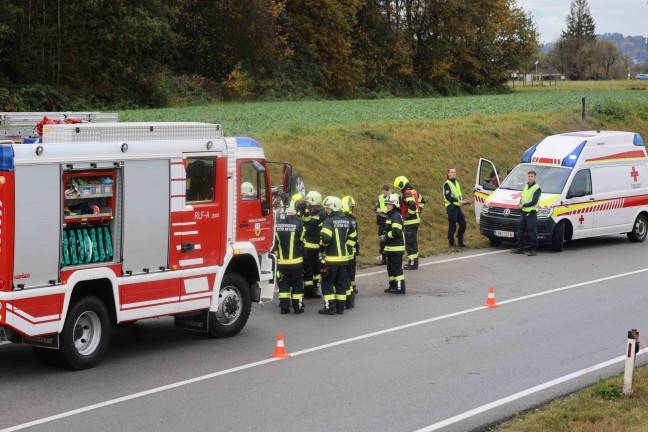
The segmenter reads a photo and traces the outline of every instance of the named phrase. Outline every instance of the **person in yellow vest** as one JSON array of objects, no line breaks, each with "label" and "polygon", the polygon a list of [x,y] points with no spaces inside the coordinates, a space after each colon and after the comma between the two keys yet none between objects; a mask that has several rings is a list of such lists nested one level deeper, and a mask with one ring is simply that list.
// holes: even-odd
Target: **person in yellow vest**
[{"label": "person in yellow vest", "polygon": [[[448,237],[449,247],[457,247],[461,248],[465,247],[464,240],[464,235],[466,228],[466,220],[460,206],[469,204],[469,201],[463,197],[460,184],[456,178],[456,169],[453,167],[448,169],[446,182],[444,183],[443,192],[444,202],[448,218]],[[457,237],[457,243],[455,243],[454,235],[457,230],[457,223],[459,226]]]},{"label": "person in yellow vest", "polygon": [[[385,228],[387,209],[385,202],[388,196],[391,195],[391,187],[386,184],[382,185],[380,192],[382,193],[378,196],[378,200],[373,209],[376,216],[376,222],[378,226],[378,237],[379,237],[385,234]],[[379,241],[379,253],[380,265],[386,265],[387,263],[386,254],[385,256],[384,249],[385,243]]]},{"label": "person in yellow vest", "polygon": [[537,224],[537,217],[538,203],[542,192],[540,187],[536,182],[536,172],[532,170],[527,173],[527,183],[524,187],[518,206],[520,210],[520,217],[518,223],[518,247],[510,253],[523,254],[525,230],[528,234],[531,242],[531,249],[528,256],[536,256],[538,247]]}]

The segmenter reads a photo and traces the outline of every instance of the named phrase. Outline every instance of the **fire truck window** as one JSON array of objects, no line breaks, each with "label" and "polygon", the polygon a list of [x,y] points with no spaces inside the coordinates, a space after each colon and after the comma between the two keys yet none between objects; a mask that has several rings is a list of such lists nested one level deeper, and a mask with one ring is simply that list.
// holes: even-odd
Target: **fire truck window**
[{"label": "fire truck window", "polygon": [[214,202],[215,178],[215,165],[213,159],[197,158],[187,158],[186,173],[186,203]]},{"label": "fire truck window", "polygon": [[259,194],[259,189],[258,174],[250,162],[240,163],[240,181],[239,183],[242,200],[256,200],[260,199]]}]

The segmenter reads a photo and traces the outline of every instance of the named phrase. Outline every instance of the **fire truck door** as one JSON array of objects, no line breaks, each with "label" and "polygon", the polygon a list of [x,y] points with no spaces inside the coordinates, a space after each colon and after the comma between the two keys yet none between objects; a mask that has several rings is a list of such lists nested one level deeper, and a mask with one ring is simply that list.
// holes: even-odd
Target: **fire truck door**
[{"label": "fire truck door", "polygon": [[237,200],[237,231],[236,240],[241,241],[248,241],[253,242],[259,252],[270,252],[273,242],[273,221],[271,213],[271,194],[265,162],[261,160],[244,160],[238,160],[237,175],[238,181]]},{"label": "fire truck door", "polygon": [[227,168],[227,158],[188,156],[184,159],[185,175],[184,190],[185,202],[182,221],[174,225],[175,244],[171,246],[178,254],[178,268],[186,269],[219,265],[223,263],[224,253],[224,223],[226,216],[223,212],[223,203],[226,202]]}]

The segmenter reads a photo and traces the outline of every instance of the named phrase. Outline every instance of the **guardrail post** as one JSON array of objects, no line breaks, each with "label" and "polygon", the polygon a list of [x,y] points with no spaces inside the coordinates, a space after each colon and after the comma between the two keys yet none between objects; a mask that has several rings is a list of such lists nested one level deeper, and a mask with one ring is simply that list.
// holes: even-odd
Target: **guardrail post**
[{"label": "guardrail post", "polygon": [[631,395],[633,391],[632,389],[633,383],[633,375],[635,367],[635,362],[636,354],[639,350],[639,334],[635,328],[628,332],[628,339],[623,386],[623,395]]}]

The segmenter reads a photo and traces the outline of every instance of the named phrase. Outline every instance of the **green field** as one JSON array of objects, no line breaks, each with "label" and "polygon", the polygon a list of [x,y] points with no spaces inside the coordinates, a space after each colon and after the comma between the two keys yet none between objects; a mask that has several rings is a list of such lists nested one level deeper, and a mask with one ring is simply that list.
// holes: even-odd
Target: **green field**
[{"label": "green field", "polygon": [[344,101],[262,102],[236,103],[221,103],[194,107],[121,111],[120,118],[124,121],[198,121],[222,124],[226,135],[243,135],[255,137],[271,132],[299,132],[326,127],[391,123],[398,122],[457,119],[473,115],[490,115],[549,112],[581,109],[581,99],[585,97],[589,108],[607,101],[623,101],[628,104],[645,103],[648,99],[648,81],[615,81],[599,83],[596,87],[597,82],[573,83],[560,83],[556,86],[517,87],[513,93],[498,95],[437,98],[360,100]]}]

